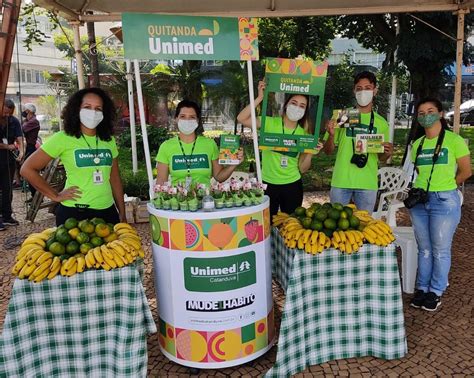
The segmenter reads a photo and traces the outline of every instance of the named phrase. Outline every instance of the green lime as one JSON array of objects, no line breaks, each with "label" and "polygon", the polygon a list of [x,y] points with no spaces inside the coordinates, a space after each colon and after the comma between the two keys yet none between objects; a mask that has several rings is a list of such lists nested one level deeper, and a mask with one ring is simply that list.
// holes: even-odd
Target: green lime
[{"label": "green lime", "polygon": [[346,211],[344,210],[343,209],[340,213],[340,218],[343,219],[348,219],[348,215]]},{"label": "green lime", "polygon": [[353,212],[353,209],[351,207],[345,206],[344,206],[343,210],[346,212],[349,217],[352,216]]},{"label": "green lime", "polygon": [[324,209],[319,209],[315,214],[314,218],[322,222],[327,218],[328,214]]},{"label": "green lime", "polygon": [[327,229],[323,229],[322,231],[327,237],[331,238],[333,234],[333,230]]},{"label": "green lime", "polygon": [[315,220],[312,221],[310,227],[312,230],[321,231],[323,228],[323,223],[320,221],[315,219]]},{"label": "green lime", "polygon": [[79,244],[83,244],[89,242],[90,239],[88,235],[84,232],[81,232],[77,235],[76,240]]},{"label": "green lime", "polygon": [[310,207],[310,208],[307,209],[305,213],[306,217],[312,218],[314,215],[316,210],[315,209]]},{"label": "green lime", "polygon": [[65,228],[69,230],[74,228],[77,227],[78,223],[77,219],[73,218],[69,218],[65,221],[64,226]]},{"label": "green lime", "polygon": [[81,231],[89,234],[94,232],[95,228],[95,227],[93,224],[86,220],[79,222],[79,224],[78,225]]},{"label": "green lime", "polygon": [[306,229],[309,229],[312,222],[312,219],[309,217],[305,217],[304,219],[303,217],[301,224],[302,222],[302,226]]},{"label": "green lime", "polygon": [[350,225],[350,223],[348,219],[344,219],[340,218],[338,222],[338,228],[342,230],[346,230],[349,229]]},{"label": "green lime", "polygon": [[46,242],[46,244],[45,249],[49,251],[51,249],[49,249],[51,245],[55,242],[56,242],[55,237],[54,235],[50,237]]},{"label": "green lime", "polygon": [[82,254],[86,254],[88,251],[94,247],[92,244],[87,242],[88,243],[81,244],[80,247],[80,251]]},{"label": "green lime", "polygon": [[321,204],[316,202],[317,203],[312,203],[310,207],[310,208],[314,208],[312,209],[317,210],[321,208]]},{"label": "green lime", "polygon": [[295,214],[298,216],[304,216],[306,212],[306,209],[303,207],[297,207],[295,210]]},{"label": "green lime", "polygon": [[338,220],[340,217],[340,211],[334,208],[328,211],[328,217],[334,220]]},{"label": "green lime", "polygon": [[341,211],[343,210],[343,205],[339,203],[336,203],[332,204],[332,206],[333,208],[338,210]]},{"label": "green lime", "polygon": [[65,246],[58,242],[54,242],[50,245],[49,250],[52,254],[53,254],[57,256],[63,255],[65,252],[66,251]]},{"label": "green lime", "polygon": [[327,229],[332,230],[334,230],[338,227],[337,226],[336,220],[329,218],[324,221],[324,227]]},{"label": "green lime", "polygon": [[65,245],[71,241],[72,240],[70,234],[69,236],[68,230],[64,228],[57,231],[56,230],[55,240],[64,245]]},{"label": "green lime", "polygon": [[352,215],[349,217],[350,227],[354,229],[358,229],[358,228],[360,224],[360,220],[356,217]]},{"label": "green lime", "polygon": [[323,209],[328,210],[332,208],[332,207],[331,203],[327,203],[329,202],[325,203],[322,205],[322,207]]},{"label": "green lime", "polygon": [[66,253],[70,255],[73,255],[80,251],[80,246],[78,242],[74,240],[72,241],[70,241],[66,246]]},{"label": "green lime", "polygon": [[97,236],[94,236],[94,237],[90,239],[91,244],[95,247],[100,246],[103,244],[103,239]]},{"label": "green lime", "polygon": [[95,217],[91,219],[90,222],[91,223],[95,226],[99,224],[106,223],[104,219],[96,217]]}]

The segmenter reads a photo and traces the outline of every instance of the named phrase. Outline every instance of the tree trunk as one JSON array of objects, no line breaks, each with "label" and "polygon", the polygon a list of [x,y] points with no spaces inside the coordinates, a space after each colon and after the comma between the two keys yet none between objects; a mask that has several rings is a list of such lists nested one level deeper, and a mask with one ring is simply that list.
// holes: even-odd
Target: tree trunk
[{"label": "tree trunk", "polygon": [[89,55],[91,63],[91,72],[90,87],[100,87],[99,68],[98,58],[96,45],[95,30],[94,22],[87,22],[87,28],[89,48],[90,53]]}]

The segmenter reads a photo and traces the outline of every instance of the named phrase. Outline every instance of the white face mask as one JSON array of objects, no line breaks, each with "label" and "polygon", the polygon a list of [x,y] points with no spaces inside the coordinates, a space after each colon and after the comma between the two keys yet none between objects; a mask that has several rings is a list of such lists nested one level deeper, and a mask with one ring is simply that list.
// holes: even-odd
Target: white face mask
[{"label": "white face mask", "polygon": [[289,120],[293,121],[297,121],[304,117],[305,112],[305,109],[304,109],[293,104],[289,104],[286,109],[286,114]]},{"label": "white face mask", "polygon": [[359,106],[364,107],[368,105],[372,102],[374,94],[373,90],[362,90],[356,92],[355,95],[356,100]]},{"label": "white face mask", "polygon": [[178,127],[179,131],[186,135],[190,135],[191,134],[197,129],[198,125],[198,124],[197,120],[191,119],[188,120],[184,119],[179,119],[178,122]]},{"label": "white face mask", "polygon": [[90,109],[88,109],[84,108],[80,110],[80,121],[83,125],[89,129],[95,129],[100,123],[103,119],[103,115],[102,111],[97,111]]}]

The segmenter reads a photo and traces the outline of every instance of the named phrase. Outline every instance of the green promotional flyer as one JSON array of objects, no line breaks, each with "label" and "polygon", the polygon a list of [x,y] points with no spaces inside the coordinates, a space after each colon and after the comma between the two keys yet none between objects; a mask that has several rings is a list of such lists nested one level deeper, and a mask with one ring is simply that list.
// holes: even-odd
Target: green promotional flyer
[{"label": "green promotional flyer", "polygon": [[361,153],[384,153],[384,148],[383,144],[384,140],[384,134],[357,134],[355,144],[355,152],[360,154]]},{"label": "green promotional flyer", "polygon": [[[266,73],[265,77],[266,85],[263,101],[259,145],[260,150],[272,150],[290,152],[318,153],[317,146],[323,109],[323,103],[328,66],[328,62],[315,62],[310,60],[298,59],[268,58],[266,62]],[[305,131],[301,136],[295,133],[271,132],[265,128],[266,121],[270,118],[274,119],[282,116],[283,104],[293,95],[304,95],[307,100],[305,114],[299,123]]]},{"label": "green promotional flyer", "polygon": [[225,135],[221,135],[220,140],[219,158],[218,160],[219,164],[228,165],[237,165],[241,162],[238,158],[238,153],[240,146],[240,135],[226,134]]},{"label": "green promotional flyer", "polygon": [[132,59],[199,60],[258,60],[258,34],[257,19],[241,17],[237,18],[181,16],[152,14],[124,13],[122,19],[125,58]]}]

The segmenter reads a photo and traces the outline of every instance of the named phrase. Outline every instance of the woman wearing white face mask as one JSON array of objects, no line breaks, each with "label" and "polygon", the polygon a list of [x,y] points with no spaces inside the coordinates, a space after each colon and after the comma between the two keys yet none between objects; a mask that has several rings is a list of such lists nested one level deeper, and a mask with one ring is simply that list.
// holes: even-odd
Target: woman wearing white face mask
[{"label": "woman wearing white face mask", "polygon": [[[312,154],[263,150],[262,155],[262,177],[267,186],[266,194],[270,197],[270,214],[274,215],[280,210],[287,213],[291,213],[303,203],[303,188],[301,174],[307,171],[311,166]],[[312,134],[307,118],[308,112],[308,96],[296,94],[289,96],[285,101],[281,117],[265,117],[265,131],[271,133],[278,133],[299,135]],[[237,115],[237,120],[246,127],[251,127],[251,113],[250,104]],[[265,81],[260,81],[258,85],[258,95],[255,99],[255,107],[263,101],[265,86]],[[260,128],[260,119],[257,119],[257,127]]]},{"label": "woman wearing white face mask", "polygon": [[[157,162],[157,184],[161,185],[168,181],[168,176],[171,176],[172,185],[179,182],[186,183],[190,181],[209,185],[211,177],[220,182],[224,181],[231,176],[237,165],[227,166],[223,166],[218,163],[218,156],[219,152],[216,143],[212,140],[201,135],[203,131],[203,127],[201,123],[201,111],[199,107],[195,102],[187,100],[182,100],[178,105],[176,109],[175,118],[179,132],[177,137],[172,138],[161,144],[156,158]],[[243,158],[243,152],[239,151],[239,160],[242,162]]]},{"label": "woman wearing white face mask", "polygon": [[[115,107],[109,96],[102,90],[98,88],[82,89],[71,96],[62,113],[64,130],[56,133],[25,161],[20,172],[37,190],[54,201],[59,203],[56,214],[56,224],[61,225],[68,218],[73,217],[79,220],[97,217],[104,219],[107,223],[117,223],[121,221],[126,221],[122,185],[120,177],[117,157],[118,152],[113,133],[113,127],[115,119]],[[59,157],[66,170],[67,178],[64,191],[58,192],[43,179],[39,173],[51,160]]]}]

